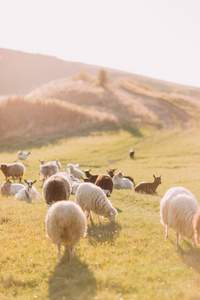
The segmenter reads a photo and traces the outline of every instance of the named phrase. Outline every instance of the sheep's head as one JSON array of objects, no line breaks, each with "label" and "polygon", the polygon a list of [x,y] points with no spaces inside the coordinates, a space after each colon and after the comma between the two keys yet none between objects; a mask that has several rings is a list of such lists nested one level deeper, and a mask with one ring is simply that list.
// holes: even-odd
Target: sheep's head
[{"label": "sheep's head", "polygon": [[115,216],[118,215],[117,210],[113,207],[112,207],[109,212],[108,218],[110,222],[114,222],[115,220]]},{"label": "sheep's head", "polygon": [[195,215],[193,223],[194,239],[196,245],[200,244],[200,209],[198,209],[197,213]]},{"label": "sheep's head", "polygon": [[89,169],[86,169],[84,170],[86,177],[90,178],[91,174],[90,173],[91,169],[87,170]]},{"label": "sheep's head", "polygon": [[29,190],[30,189],[31,189],[33,185],[37,180],[31,181],[33,180],[28,180],[27,182],[26,178],[24,181],[27,185]]},{"label": "sheep's head", "polygon": [[158,185],[161,184],[161,175],[157,177],[154,175],[153,174],[154,179],[154,183],[155,181]]},{"label": "sheep's head", "polygon": [[1,164],[1,169],[5,176],[7,176],[8,168],[7,164]]},{"label": "sheep's head", "polygon": [[107,172],[111,177],[112,179],[114,176],[114,171],[115,173],[116,169],[108,169]]},{"label": "sheep's head", "polygon": [[11,183],[12,185],[12,181],[8,180],[6,181],[4,181],[1,187],[1,193],[4,194],[9,194],[10,188]]}]

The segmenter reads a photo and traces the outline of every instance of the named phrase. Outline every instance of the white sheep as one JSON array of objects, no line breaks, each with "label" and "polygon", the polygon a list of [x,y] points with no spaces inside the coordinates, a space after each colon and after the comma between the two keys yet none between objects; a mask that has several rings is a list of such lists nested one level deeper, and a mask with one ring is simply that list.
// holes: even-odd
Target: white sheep
[{"label": "white sheep", "polygon": [[24,180],[27,184],[27,186],[19,191],[15,196],[15,199],[18,200],[27,200],[31,202],[33,198],[34,199],[38,199],[42,197],[41,196],[37,191],[35,187],[32,185],[38,180],[33,181],[31,180],[27,180],[29,181]]},{"label": "white sheep", "polygon": [[44,179],[46,179],[51,176],[59,172],[59,168],[57,164],[58,163],[53,162],[50,162],[40,165],[40,170],[39,174],[41,174],[42,175]]},{"label": "white sheep", "polygon": [[52,240],[52,243],[58,245],[58,263],[61,263],[60,252],[61,248],[61,244],[64,244],[65,250],[69,248],[70,259],[74,257],[76,252],[75,248],[75,244],[77,244],[81,238],[86,236],[87,226],[87,221],[84,213],[81,209],[79,205],[71,201],[58,201],[51,206],[47,213],[45,220],[45,224],[47,236]]},{"label": "white sheep", "polygon": [[113,178],[113,182],[115,190],[116,189],[133,189],[134,185],[133,182],[126,178],[124,178],[122,173],[120,172],[118,172]]},{"label": "white sheep", "polygon": [[23,160],[27,160],[31,152],[29,151],[18,151],[18,159]]},{"label": "white sheep", "polygon": [[21,189],[25,188],[25,185],[18,183],[12,183],[12,181],[8,180],[6,181],[4,181],[1,186],[1,193],[4,194],[14,194],[18,193]]},{"label": "white sheep", "polygon": [[176,246],[179,246],[179,235],[185,236],[189,239],[193,238],[194,245],[197,246],[200,234],[200,211],[198,208],[198,203],[195,197],[190,191],[185,188],[181,187],[174,187],[169,189],[161,200],[160,205],[160,211],[161,223],[166,226],[166,239],[169,235],[169,228],[173,228],[175,230],[177,237],[176,242]]},{"label": "white sheep", "polygon": [[84,174],[81,170],[76,167],[77,165],[78,167],[77,163],[76,165],[69,163],[68,164],[66,168],[67,169],[71,172],[69,173],[72,174],[75,178],[82,179],[84,175]]},{"label": "white sheep", "polygon": [[92,215],[91,211],[95,212],[98,216],[98,220],[100,224],[101,223],[100,219],[100,215],[110,220],[110,222],[115,221],[115,216],[118,214],[116,210],[112,205],[101,188],[91,183],[81,183],[77,189],[75,196],[75,202],[80,205],[82,209],[87,211],[87,217],[90,216],[90,220],[92,224],[93,222]]},{"label": "white sheep", "polygon": [[47,205],[51,205],[54,202],[62,200],[68,200],[70,196],[71,192],[71,181],[70,177],[67,173],[63,172],[59,172],[49,177],[44,183],[42,189],[42,193],[43,197],[47,204]]}]

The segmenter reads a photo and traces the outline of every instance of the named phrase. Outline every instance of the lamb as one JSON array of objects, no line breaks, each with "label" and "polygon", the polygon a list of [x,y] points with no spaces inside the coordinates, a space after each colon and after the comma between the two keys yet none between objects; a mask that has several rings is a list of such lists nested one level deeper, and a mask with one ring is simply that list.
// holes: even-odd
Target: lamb
[{"label": "lamb", "polygon": [[91,183],[81,183],[77,189],[75,196],[75,202],[80,205],[82,209],[87,211],[87,218],[89,215],[91,223],[93,224],[93,220],[91,211],[92,211],[98,215],[98,220],[101,225],[100,216],[100,215],[104,217],[109,219],[111,223],[112,222],[115,221],[115,216],[118,214],[117,211],[112,205],[101,188]]},{"label": "lamb", "polygon": [[25,168],[24,164],[23,164],[19,162],[12,162],[14,163],[10,163],[6,164],[6,163],[1,164],[1,169],[3,173],[7,182],[8,177],[12,177],[13,180],[15,180],[15,177],[19,178],[19,182],[21,182],[21,180],[23,177],[25,173]]},{"label": "lamb", "polygon": [[48,237],[52,240],[52,243],[57,245],[58,249],[58,263],[61,264],[61,257],[60,253],[61,249],[61,244],[64,244],[65,250],[69,249],[70,259],[74,258],[76,251],[75,246],[79,241],[82,238],[86,236],[87,226],[87,221],[84,213],[81,209],[80,206],[70,200],[66,201],[62,200],[55,203],[51,206],[47,213],[45,220],[46,233]]},{"label": "lamb", "polygon": [[12,181],[8,180],[6,181],[4,181],[1,186],[1,193],[4,194],[14,194],[18,193],[21,189],[25,188],[25,185],[18,183],[12,183]]},{"label": "lamb", "polygon": [[[86,169],[84,171],[87,178],[83,180],[86,182],[87,182],[95,183],[97,179],[97,178],[99,175],[100,174],[93,175],[90,173],[91,169],[90,170]],[[88,177],[88,181],[87,179]]]},{"label": "lamb", "polygon": [[31,152],[30,151],[26,152],[28,151],[20,151],[19,149],[18,154],[18,159],[23,160],[27,160]]},{"label": "lamb", "polygon": [[[114,176],[114,171],[115,173],[116,169],[108,169],[107,172],[110,176],[112,179]],[[134,179],[130,176],[125,176],[123,173],[123,178],[125,178],[133,182],[133,183],[135,187],[135,184]]]},{"label": "lamb", "polygon": [[185,236],[189,239],[193,238],[193,242],[196,247],[200,241],[200,211],[197,200],[191,192],[185,188],[181,187],[174,187],[169,189],[161,200],[160,205],[160,211],[161,223],[166,226],[166,239],[169,235],[169,228],[173,228],[175,230],[177,238],[176,239],[176,246],[179,246],[179,235]]},{"label": "lamb", "polygon": [[69,199],[71,191],[71,183],[69,177],[69,175],[63,172],[58,172],[58,173],[51,176],[44,182],[42,189],[42,193],[43,197],[47,204],[48,205],[52,205],[53,202],[59,201],[63,199]]},{"label": "lamb", "polygon": [[69,163],[68,164],[66,168],[67,169],[71,172],[69,173],[72,174],[75,178],[82,179],[83,179],[83,175],[84,175],[82,171],[75,166],[79,166],[76,164],[76,165]]},{"label": "lamb", "polygon": [[122,173],[120,172],[118,173],[113,177],[113,182],[115,190],[116,189],[133,189],[133,182],[132,182],[126,178],[124,178]]},{"label": "lamb", "polygon": [[100,187],[103,190],[107,197],[111,196],[111,194],[113,190],[113,181],[111,177],[109,175],[105,174],[100,174],[97,178],[96,183],[95,181],[95,185]]},{"label": "lamb", "polygon": [[150,183],[146,182],[142,182],[138,184],[134,187],[134,191],[136,192],[150,194],[155,194],[157,193],[156,190],[159,184],[160,186],[161,182],[161,176],[157,177],[154,174],[153,176],[154,178],[154,182]]},{"label": "lamb", "polygon": [[37,191],[35,187],[33,185],[37,180],[34,181],[30,180],[24,180],[27,185],[27,186],[19,191],[15,196],[15,200],[27,200],[31,202],[33,199],[37,199],[41,198],[41,196]]}]

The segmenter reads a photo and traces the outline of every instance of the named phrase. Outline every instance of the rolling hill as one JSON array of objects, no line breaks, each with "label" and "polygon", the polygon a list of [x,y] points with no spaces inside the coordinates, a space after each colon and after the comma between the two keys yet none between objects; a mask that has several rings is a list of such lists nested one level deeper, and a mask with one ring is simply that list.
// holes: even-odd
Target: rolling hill
[{"label": "rolling hill", "polygon": [[200,89],[192,87],[183,86],[150,78],[115,70],[104,68],[108,78],[108,83],[104,86],[98,84],[98,75],[101,67],[63,61],[56,58],[37,54],[37,55],[4,49],[0,49],[0,98],[0,129],[1,133],[0,141],[23,140],[27,138],[54,137],[56,133],[65,136],[72,134],[82,134],[86,131],[91,132],[95,130],[122,127],[130,128],[138,126],[152,126],[166,130],[173,129],[178,125],[182,130],[186,130],[195,124],[200,111]]}]

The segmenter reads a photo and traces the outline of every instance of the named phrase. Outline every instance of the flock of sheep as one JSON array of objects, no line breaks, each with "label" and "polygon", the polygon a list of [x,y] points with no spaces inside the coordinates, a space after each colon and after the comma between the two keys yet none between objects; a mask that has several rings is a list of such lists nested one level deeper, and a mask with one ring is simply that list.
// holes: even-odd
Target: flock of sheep
[{"label": "flock of sheep", "polygon": [[[58,160],[44,163],[41,159],[40,173],[44,180],[42,191],[42,196],[38,193],[34,186],[35,181],[29,180],[24,180],[26,185],[22,184],[21,181],[25,173],[25,168],[24,164],[20,162],[6,163],[1,163],[1,170],[5,176],[5,180],[1,186],[1,194],[15,194],[15,199],[30,201],[43,197],[46,203],[49,207],[45,220],[46,234],[58,248],[58,263],[61,262],[60,252],[62,243],[69,251],[71,259],[75,254],[75,245],[82,237],[86,236],[87,228],[87,218],[89,217],[93,225],[92,211],[97,214],[99,223],[101,223],[100,216],[108,218],[110,222],[114,222],[117,215],[117,211],[109,200],[113,189],[132,189],[136,192],[151,194],[155,194],[157,188],[161,183],[161,176],[157,177],[153,175],[155,181],[151,182],[142,182],[136,185],[133,178],[129,176],[124,176],[121,171],[115,174],[116,169],[111,169],[107,170],[107,174],[91,174],[91,170],[87,169],[83,171],[78,168],[78,165],[68,164],[65,172],[60,172],[61,164]],[[160,202],[160,211],[161,223],[166,226],[166,238],[168,238],[169,232],[169,228],[173,228],[177,235],[176,245],[179,246],[179,236],[182,235],[192,239],[196,247],[200,241],[200,209],[197,201],[190,191],[182,187],[175,187],[168,190]],[[18,159],[25,160],[29,157],[30,152],[18,151]],[[20,183],[12,183],[9,178],[10,176],[13,180],[18,177]],[[69,201],[70,194],[75,194],[75,201]],[[133,158],[132,150],[130,158]]]}]

